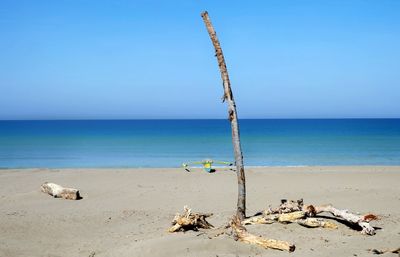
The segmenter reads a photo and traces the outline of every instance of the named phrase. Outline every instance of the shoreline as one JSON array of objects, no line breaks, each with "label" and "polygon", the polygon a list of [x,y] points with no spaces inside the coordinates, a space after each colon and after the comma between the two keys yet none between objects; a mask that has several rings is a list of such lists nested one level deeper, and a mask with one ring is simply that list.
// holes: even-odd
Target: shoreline
[{"label": "shoreline", "polygon": [[[382,167],[393,168],[400,168],[400,164],[398,165],[385,165],[379,164],[375,165],[371,165],[366,165],[286,165],[288,166],[282,165],[266,166],[254,165],[256,166],[248,165],[243,166],[246,169],[282,169],[286,168],[291,169],[313,168],[311,169],[318,168],[324,169],[327,168],[340,168],[338,169],[347,168],[360,168],[364,169],[371,168],[378,168]],[[32,170],[37,169],[50,170],[54,169],[59,170],[91,170],[95,169],[100,170],[113,170],[118,169],[133,170],[137,169],[144,170],[158,170],[156,169],[170,170],[183,169],[183,167],[127,167],[117,167],[119,166],[111,167],[98,167],[94,166],[92,167],[0,167],[0,171],[5,170]],[[193,167],[190,169],[203,169],[200,167]],[[224,167],[223,170],[228,169]],[[216,166],[217,170],[220,169]],[[236,166],[232,166],[233,168]]]}]

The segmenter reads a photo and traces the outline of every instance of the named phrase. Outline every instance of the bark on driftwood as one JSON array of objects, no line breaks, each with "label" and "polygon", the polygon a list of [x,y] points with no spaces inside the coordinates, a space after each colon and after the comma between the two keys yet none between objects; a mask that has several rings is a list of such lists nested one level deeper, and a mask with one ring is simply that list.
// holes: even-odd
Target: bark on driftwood
[{"label": "bark on driftwood", "polygon": [[207,218],[213,215],[212,213],[192,213],[191,209],[185,205],[184,209],[184,213],[182,214],[177,213],[174,218],[172,222],[172,226],[168,231],[172,233],[173,232],[192,230],[196,231],[201,228],[204,229],[208,229],[213,228],[213,225],[206,221],[206,217]]},{"label": "bark on driftwood", "polygon": [[266,239],[249,233],[243,225],[238,217],[233,217],[231,221],[230,225],[232,229],[235,239],[249,244],[252,244],[260,246],[264,248],[268,248],[291,252],[295,250],[295,245],[289,243],[285,241],[278,240],[272,239]]},{"label": "bark on driftwood", "polygon": [[45,182],[45,183],[41,185],[41,191],[50,195],[56,198],[62,198],[70,200],[77,200],[81,199],[81,197],[78,189],[70,188],[65,188],[59,185],[58,184]]},{"label": "bark on driftwood", "polygon": [[207,12],[205,10],[201,15],[205,24],[211,40],[213,45],[215,49],[215,55],[217,58],[222,80],[223,82],[224,94],[222,99],[227,102],[228,106],[228,115],[231,125],[232,135],[232,139],[234,151],[237,177],[238,181],[238,189],[237,216],[241,221],[245,218],[246,206],[245,170],[244,169],[242,152],[241,147],[238,120],[235,101],[234,100],[230,84],[230,81],[224,57],[220,44]]}]

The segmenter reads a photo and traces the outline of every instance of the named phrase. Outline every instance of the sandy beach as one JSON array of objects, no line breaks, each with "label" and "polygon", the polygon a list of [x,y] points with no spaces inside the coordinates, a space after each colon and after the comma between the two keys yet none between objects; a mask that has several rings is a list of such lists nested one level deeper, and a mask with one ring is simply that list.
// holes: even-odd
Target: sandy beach
[{"label": "sandy beach", "polygon": [[[400,237],[400,166],[358,166],[354,167],[283,167],[247,168],[247,216],[251,215],[271,205],[278,205],[282,198],[293,199],[304,198],[306,203],[321,204],[331,203],[337,207],[361,213],[371,212],[381,216],[380,220],[371,223],[378,228],[376,236],[365,236],[339,223],[339,230],[310,229],[294,224],[284,225],[280,224],[248,226],[250,232],[270,238],[285,240],[296,243],[296,251],[292,254],[273,250],[267,250],[237,242],[225,235],[214,239],[208,239],[206,235],[196,232],[170,234],[166,232],[176,212],[181,212],[184,205],[190,206],[194,211],[215,213],[209,220],[215,227],[225,224],[235,211],[237,193],[236,174],[230,170],[209,174],[199,170],[188,173],[181,169],[12,169],[0,170],[0,256],[8,257],[25,256],[71,257],[78,256],[220,256],[374,256],[366,249],[375,248],[382,249],[399,247]],[[40,185],[47,181],[80,189],[83,199],[78,201],[55,199],[41,192]]]}]

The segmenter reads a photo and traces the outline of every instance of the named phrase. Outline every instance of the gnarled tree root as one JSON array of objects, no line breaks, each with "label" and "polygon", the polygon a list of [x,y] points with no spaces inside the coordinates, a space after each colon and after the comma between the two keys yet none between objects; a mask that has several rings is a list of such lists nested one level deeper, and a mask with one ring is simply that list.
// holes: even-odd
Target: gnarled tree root
[{"label": "gnarled tree root", "polygon": [[170,227],[168,231],[172,233],[172,232],[183,231],[192,230],[196,231],[201,228],[204,229],[209,229],[214,227],[205,219],[213,215],[212,213],[192,213],[191,209],[185,205],[184,209],[184,213],[182,214],[177,213],[174,218],[172,222],[173,227]]},{"label": "gnarled tree root", "polygon": [[70,188],[65,188],[59,185],[58,184],[45,182],[45,183],[41,185],[41,191],[50,195],[54,197],[55,198],[61,198],[71,200],[77,200],[81,199],[81,197],[78,189]]}]

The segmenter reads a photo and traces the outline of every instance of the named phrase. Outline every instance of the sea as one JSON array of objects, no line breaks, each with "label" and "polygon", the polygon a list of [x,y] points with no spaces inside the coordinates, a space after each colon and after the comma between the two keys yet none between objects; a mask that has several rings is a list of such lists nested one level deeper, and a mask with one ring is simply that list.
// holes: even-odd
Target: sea
[{"label": "sea", "polygon": [[[228,120],[210,119],[199,120],[56,120],[0,121],[0,168],[47,168],[108,167],[180,167],[183,163],[207,159],[234,162],[230,124]],[[239,122],[242,148],[245,166],[306,166],[319,165],[323,166],[338,165],[400,165],[400,119],[241,119]]]}]

